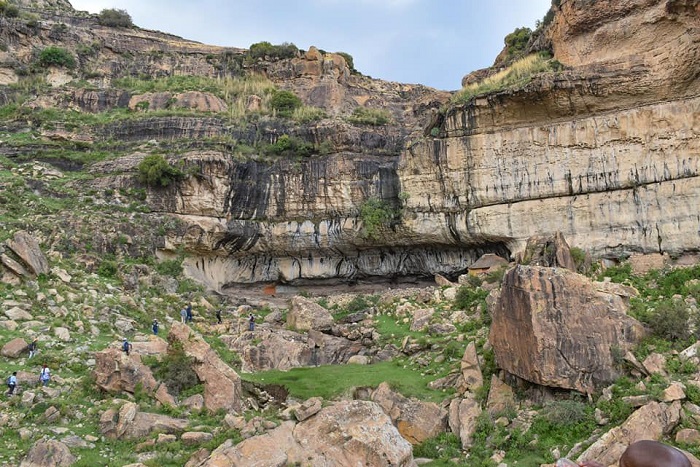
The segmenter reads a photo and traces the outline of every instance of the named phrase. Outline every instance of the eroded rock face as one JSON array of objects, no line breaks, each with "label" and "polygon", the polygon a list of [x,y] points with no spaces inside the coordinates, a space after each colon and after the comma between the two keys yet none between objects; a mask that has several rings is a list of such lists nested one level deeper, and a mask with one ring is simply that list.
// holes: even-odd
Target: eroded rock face
[{"label": "eroded rock face", "polygon": [[127,392],[133,394],[137,385],[141,385],[144,390],[150,393],[154,392],[158,389],[159,383],[154,377],[149,367],[143,364],[137,354],[132,353],[128,356],[123,352],[115,348],[108,348],[95,354],[95,367],[93,371],[95,382],[101,389],[113,393]]},{"label": "eroded rock face", "polygon": [[497,361],[501,368],[528,381],[541,385],[571,389],[589,393],[615,379],[617,374],[611,349],[616,348],[624,353],[643,336],[642,324],[625,314],[627,307],[618,294],[600,291],[589,279],[565,269],[517,266],[506,272],[498,300],[491,310],[492,322],[489,339],[493,346]]},{"label": "eroded rock face", "polygon": [[204,403],[206,408],[211,411],[221,410],[239,412],[241,408],[241,381],[239,376],[235,371],[219,358],[218,354],[198,335],[191,330],[189,326],[177,322],[172,325],[168,336],[169,342],[177,342],[181,344],[186,355],[194,359],[193,369],[204,386]]},{"label": "eroded rock face", "polygon": [[292,298],[287,316],[287,325],[294,329],[301,331],[317,330],[318,331],[326,331],[330,330],[334,322],[333,318],[329,311],[312,300],[300,296],[296,296]]},{"label": "eroded rock face", "polygon": [[[48,261],[42,251],[36,238],[27,232],[23,231],[19,231],[14,234],[13,238],[7,240],[5,243],[7,247],[15,256],[21,265],[30,275],[35,276],[39,274],[45,274],[49,272],[49,268]],[[23,271],[12,271],[19,274]],[[9,265],[5,264],[6,268]]]},{"label": "eroded rock face", "polygon": [[40,440],[34,444],[20,464],[20,467],[67,467],[75,463],[77,459],[70,451],[70,449],[62,442],[54,440]]},{"label": "eroded rock face", "polygon": [[173,418],[168,416],[144,412],[141,412],[137,404],[131,402],[127,402],[118,409],[109,409],[100,415],[100,429],[103,435],[112,439],[123,439],[134,440],[143,438],[154,432],[158,432],[170,434],[183,432],[188,424],[187,420]]},{"label": "eroded rock face", "polygon": [[202,463],[200,467],[211,467],[227,465],[249,465],[282,466],[297,463],[314,466],[329,465],[368,465],[380,467],[414,467],[411,444],[403,439],[388,417],[377,404],[365,401],[345,401],[323,408],[320,412],[308,419],[295,425],[292,421],[284,422],[278,427],[264,434],[247,439],[235,446],[229,441],[221,445]]},{"label": "eroded rock face", "polygon": [[371,399],[382,407],[384,411],[392,420],[403,437],[413,444],[418,444],[443,432],[447,426],[448,413],[436,404],[407,398],[391,390],[388,383],[381,383],[372,394]]}]

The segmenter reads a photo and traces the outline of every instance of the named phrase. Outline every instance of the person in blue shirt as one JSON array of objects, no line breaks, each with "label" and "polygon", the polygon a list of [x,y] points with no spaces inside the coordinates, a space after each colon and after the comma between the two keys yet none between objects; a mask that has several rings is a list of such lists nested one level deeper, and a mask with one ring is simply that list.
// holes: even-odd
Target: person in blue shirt
[{"label": "person in blue shirt", "polygon": [[152,325],[152,330],[154,335],[157,335],[159,330],[159,324],[157,320],[158,319],[154,319]]},{"label": "person in blue shirt", "polygon": [[16,371],[12,373],[12,374],[8,379],[7,383],[8,389],[7,395],[12,395],[17,385],[17,373]]}]

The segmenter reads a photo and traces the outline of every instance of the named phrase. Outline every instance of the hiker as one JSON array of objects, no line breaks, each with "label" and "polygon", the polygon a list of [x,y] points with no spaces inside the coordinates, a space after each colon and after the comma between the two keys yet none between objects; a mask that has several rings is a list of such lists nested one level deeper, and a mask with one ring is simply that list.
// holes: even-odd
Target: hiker
[{"label": "hiker", "polygon": [[249,331],[254,331],[255,325],[255,318],[253,314],[251,312],[249,315]]},{"label": "hiker", "polygon": [[122,351],[126,353],[126,354],[128,357],[132,348],[132,344],[128,342],[128,339],[126,338],[123,339],[122,347]]},{"label": "hiker", "polygon": [[157,320],[158,319],[154,319],[152,325],[152,330],[154,335],[157,335],[159,330],[159,324]]},{"label": "hiker", "polygon": [[186,320],[187,322],[191,322],[193,321],[192,306],[191,304],[188,304],[186,308]]},{"label": "hiker", "polygon": [[186,324],[187,314],[186,308],[182,308],[180,312],[181,319],[181,323]]},{"label": "hiker", "polygon": [[16,371],[12,373],[12,375],[8,378],[7,382],[8,390],[7,395],[12,395],[17,385],[17,373]]},{"label": "hiker", "polygon": [[43,386],[47,386],[49,382],[51,377],[49,367],[45,364],[44,364],[39,376],[39,379]]},{"label": "hiker", "polygon": [[27,358],[32,358],[36,353],[37,352],[38,338],[34,338],[32,342],[31,342],[28,347],[29,353],[29,357]]},{"label": "hiker", "polygon": [[216,316],[218,323],[218,324],[222,324],[222,318],[221,311],[222,310],[218,309],[216,311]]}]

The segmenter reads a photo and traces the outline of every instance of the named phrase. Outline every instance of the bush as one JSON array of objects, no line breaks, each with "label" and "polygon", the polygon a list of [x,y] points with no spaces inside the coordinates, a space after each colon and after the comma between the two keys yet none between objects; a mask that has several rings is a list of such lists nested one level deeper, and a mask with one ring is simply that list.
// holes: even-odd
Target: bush
[{"label": "bush", "polygon": [[293,43],[284,43],[280,45],[272,45],[270,42],[265,41],[257,43],[251,45],[248,52],[249,56],[255,59],[261,59],[266,57],[270,58],[279,59],[292,58],[298,55],[298,49]]},{"label": "bush", "polygon": [[5,1],[0,1],[0,16],[11,18],[15,18],[19,16],[19,8],[15,5],[10,4]]},{"label": "bush", "polygon": [[485,300],[489,293],[487,290],[479,288],[473,288],[469,286],[460,286],[457,291],[454,302],[454,306],[458,309],[464,310],[468,310]]},{"label": "bush", "polygon": [[264,148],[264,152],[269,155],[284,156],[288,157],[291,156],[296,156],[305,157],[310,155],[314,150],[313,145],[302,140],[285,134],[280,137],[272,144],[268,145]]},{"label": "bush", "polygon": [[517,28],[511,33],[505,36],[504,40],[508,60],[518,57],[523,55],[526,49],[532,33],[531,29],[525,27]]},{"label": "bush", "polygon": [[159,274],[176,278],[182,273],[183,268],[181,259],[176,259],[172,260],[164,260],[156,264],[155,267],[156,270]]},{"label": "bush", "polygon": [[394,212],[386,201],[375,198],[368,198],[363,204],[360,209],[360,218],[362,221],[364,235],[369,238],[377,239],[382,226],[388,226],[393,220],[395,216]]},{"label": "bush", "polygon": [[175,181],[183,177],[182,171],[172,166],[160,155],[151,155],[146,157],[138,166],[138,177],[139,181],[150,186],[160,186],[164,187]]},{"label": "bush", "polygon": [[132,18],[126,10],[120,9],[103,9],[98,15],[98,23],[101,25],[111,27],[122,27],[129,28],[133,27]]},{"label": "bush", "polygon": [[685,341],[691,337],[691,333],[689,325],[690,314],[688,308],[684,302],[677,300],[670,300],[668,301],[660,302],[656,307],[655,311],[651,313],[648,319],[648,323],[652,331],[653,335],[670,341],[679,340]]},{"label": "bush", "polygon": [[65,49],[54,46],[49,46],[42,50],[39,55],[38,60],[39,65],[44,67],[53,66],[57,66],[69,68],[74,68],[76,65],[76,61],[72,53]]},{"label": "bush", "polygon": [[363,124],[377,126],[386,125],[390,120],[390,114],[385,109],[376,109],[361,107],[356,107],[351,115],[348,119],[349,122],[355,124]]},{"label": "bush", "polygon": [[116,262],[112,260],[103,260],[98,267],[97,272],[100,276],[107,278],[113,278],[117,275],[118,267]]},{"label": "bush", "polygon": [[288,91],[277,91],[271,98],[269,103],[271,108],[277,111],[282,115],[290,117],[297,108],[301,107],[302,103],[301,99],[292,92]]},{"label": "bush", "polygon": [[170,392],[176,395],[193,388],[199,384],[199,379],[193,368],[194,359],[186,355],[181,344],[171,342],[168,353],[155,370],[155,376],[165,384]]},{"label": "bush", "polygon": [[348,67],[349,68],[351,73],[355,74],[358,73],[354,66],[354,61],[353,57],[349,54],[345,52],[336,52],[336,53],[344,58]]}]

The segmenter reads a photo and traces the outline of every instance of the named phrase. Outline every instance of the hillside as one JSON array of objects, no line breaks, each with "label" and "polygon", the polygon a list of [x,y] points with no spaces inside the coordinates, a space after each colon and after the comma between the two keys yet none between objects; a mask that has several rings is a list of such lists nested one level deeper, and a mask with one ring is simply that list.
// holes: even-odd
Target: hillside
[{"label": "hillside", "polygon": [[[74,11],[66,0],[10,1],[0,3],[0,297],[0,367],[5,377],[17,371],[18,393],[0,400],[0,465],[216,466],[223,465],[551,466],[560,456],[615,465],[626,446],[639,439],[656,439],[684,448],[695,467],[700,450],[699,290],[697,192],[699,143],[699,2],[691,0],[556,1],[536,32],[511,36],[493,68],[470,73],[457,94],[373,79],[354,69],[349,55],[259,42],[248,49],[211,46],[107,18]],[[44,363],[52,370],[52,382],[41,388],[37,377]],[[180,312],[191,302],[194,320],[181,324]],[[30,359],[28,345],[37,338],[38,354]],[[133,346],[129,356],[120,350],[125,337]]]}]

